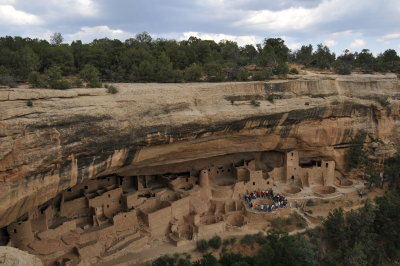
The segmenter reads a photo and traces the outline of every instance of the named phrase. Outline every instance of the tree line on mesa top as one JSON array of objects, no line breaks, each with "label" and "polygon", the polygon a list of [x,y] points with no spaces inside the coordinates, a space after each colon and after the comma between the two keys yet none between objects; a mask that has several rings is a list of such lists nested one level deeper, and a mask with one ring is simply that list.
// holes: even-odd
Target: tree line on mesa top
[{"label": "tree line on mesa top", "polygon": [[307,68],[322,69],[331,69],[340,74],[348,74],[355,69],[364,73],[381,72],[391,72],[400,73],[400,59],[395,50],[389,49],[375,57],[368,49],[353,53],[346,49],[342,55],[338,56],[331,52],[328,47],[320,44],[316,47],[309,45],[303,45],[299,50],[291,51],[281,38],[267,38],[262,44],[240,46],[234,41],[222,41],[218,43],[211,40],[204,40],[194,37],[181,41],[162,39],[153,39],[148,33],[144,32],[124,41],[107,39],[96,39],[90,43],[86,44],[79,40],[74,41],[70,44],[63,43],[63,36],[59,33],[55,33],[49,42],[45,40],[8,36],[0,38],[0,84],[13,87],[17,85],[16,81],[28,81],[35,87],[67,88],[72,86],[79,87],[85,84],[89,87],[97,87],[101,85],[100,80],[104,80],[116,82],[182,82],[205,81],[213,82],[230,81],[265,80],[274,75],[298,74],[298,68],[289,69],[289,63],[299,64]]}]

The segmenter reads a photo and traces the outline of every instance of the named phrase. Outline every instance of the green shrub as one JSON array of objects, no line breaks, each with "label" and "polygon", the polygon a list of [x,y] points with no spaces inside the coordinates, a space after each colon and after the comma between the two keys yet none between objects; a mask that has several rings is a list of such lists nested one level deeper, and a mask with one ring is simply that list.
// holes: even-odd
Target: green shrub
[{"label": "green shrub", "polygon": [[307,223],[304,221],[302,222],[297,222],[296,225],[297,228],[303,229],[307,227]]},{"label": "green shrub", "polygon": [[47,88],[48,86],[48,84],[44,76],[39,73],[35,71],[32,71],[28,76],[28,81],[31,85],[31,87],[36,88]]},{"label": "green shrub", "polygon": [[310,207],[313,206],[315,206],[316,205],[314,201],[310,199],[308,201],[307,199],[306,206]]},{"label": "green shrub", "polygon": [[106,88],[108,93],[113,94],[119,93],[118,92],[118,88],[112,85],[105,85],[105,89]]},{"label": "green shrub", "polygon": [[273,103],[274,101],[274,95],[273,94],[269,94],[266,99],[270,102]]},{"label": "green shrub", "polygon": [[253,106],[258,107],[260,106],[260,102],[254,100],[250,100],[252,101],[250,102]]},{"label": "green shrub", "polygon": [[188,81],[199,81],[202,75],[202,68],[198,64],[194,63],[193,64],[186,68],[184,74],[185,80]]},{"label": "green shrub", "polygon": [[254,234],[248,234],[243,237],[240,242],[241,244],[246,245],[253,245],[253,243],[257,243],[261,245],[265,244],[267,241],[266,239],[261,232],[260,233]]},{"label": "green shrub", "polygon": [[52,89],[65,90],[71,88],[71,84],[68,80],[62,79],[60,80],[54,80],[50,82],[50,86]]},{"label": "green shrub", "polygon": [[255,73],[252,75],[252,80],[255,81],[260,81],[269,80],[271,77],[271,73],[266,70],[264,70],[262,71],[253,72]]},{"label": "green shrub", "polygon": [[14,77],[9,74],[0,74],[0,85],[7,86],[11,88],[15,88],[19,86],[18,85],[17,82],[16,82]]},{"label": "green shrub", "polygon": [[338,60],[333,63],[333,69],[336,74],[344,75],[348,75],[351,74],[352,68],[350,64],[346,63],[341,60]]},{"label": "green shrub", "polygon": [[30,100],[28,100],[26,104],[28,107],[32,107],[33,106],[33,102]]},{"label": "green shrub", "polygon": [[[86,64],[83,69],[79,72],[79,77],[84,80],[89,84],[92,82],[99,82],[100,77],[100,73],[97,68],[89,64]],[[92,86],[91,88],[93,88]]]},{"label": "green shrub", "polygon": [[72,82],[72,86],[75,88],[82,88],[83,86],[83,81],[80,79],[74,79]]},{"label": "green shrub", "polygon": [[170,256],[166,255],[159,258],[154,261],[153,260],[152,266],[174,266],[176,261],[176,259]]},{"label": "green shrub", "polygon": [[209,248],[208,243],[206,240],[198,240],[196,243],[197,250],[200,252],[206,252],[208,249]]},{"label": "green shrub", "polygon": [[193,264],[189,261],[191,260],[180,258],[177,264],[177,266],[190,266]]},{"label": "green shrub", "polygon": [[219,249],[219,248],[221,245],[221,238],[219,236],[215,236],[213,237],[208,241],[208,245],[213,248],[215,249]]},{"label": "green shrub", "polygon": [[290,74],[299,74],[299,71],[295,68],[291,68],[289,71]]},{"label": "green shrub", "polygon": [[88,82],[87,85],[88,88],[100,88],[102,87],[102,83],[100,81],[96,80],[92,80]]}]

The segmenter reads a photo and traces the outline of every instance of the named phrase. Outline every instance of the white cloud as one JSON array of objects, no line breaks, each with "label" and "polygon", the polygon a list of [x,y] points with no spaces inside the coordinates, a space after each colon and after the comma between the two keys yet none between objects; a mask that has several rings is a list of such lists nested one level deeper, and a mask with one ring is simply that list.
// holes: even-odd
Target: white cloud
[{"label": "white cloud", "polygon": [[387,34],[382,37],[382,38],[377,41],[380,41],[384,42],[386,41],[400,38],[400,33],[390,33],[392,34]]},{"label": "white cloud", "polygon": [[[26,13],[26,12],[15,9],[12,5],[0,5],[0,23],[6,25],[25,25],[40,24],[42,20],[38,17],[32,14]],[[1,1],[4,2],[8,2],[6,1]],[[12,1],[7,1],[10,2]]]},{"label": "white cloud", "polygon": [[366,42],[364,40],[360,39],[356,39],[350,44],[350,48],[358,48],[362,47],[366,45]]},{"label": "white cloud", "polygon": [[240,36],[221,34],[208,33],[194,32],[184,32],[181,37],[180,39],[182,40],[187,39],[192,36],[195,37],[205,40],[213,40],[217,42],[221,41],[222,40],[228,40],[237,42],[239,46],[242,46],[248,44],[253,44],[253,45],[257,43],[257,41],[256,37],[252,35]]},{"label": "white cloud", "polygon": [[340,37],[357,36],[362,36],[362,33],[351,31],[353,30],[345,30],[347,31],[335,32],[329,35],[334,38]]},{"label": "white cloud", "polygon": [[246,17],[236,22],[235,25],[258,30],[270,30],[274,31],[291,30],[296,30],[305,29],[318,24],[339,20],[337,19],[344,15],[349,14],[359,7],[360,1],[336,0],[324,0],[317,6],[312,8],[296,7],[291,7],[287,9],[276,11],[267,10],[251,11],[247,12]]},{"label": "white cloud", "polygon": [[335,40],[329,39],[330,40],[325,40],[323,44],[326,46],[331,47],[335,46],[336,44],[337,46],[337,42]]},{"label": "white cloud", "polygon": [[135,34],[118,29],[112,29],[107,26],[103,25],[104,26],[86,27],[82,27],[78,32],[71,34],[67,34],[65,35],[66,39],[66,41],[81,40],[84,42],[90,42],[94,40],[95,39],[104,38],[106,37],[112,39],[117,39],[124,40],[135,36]]}]

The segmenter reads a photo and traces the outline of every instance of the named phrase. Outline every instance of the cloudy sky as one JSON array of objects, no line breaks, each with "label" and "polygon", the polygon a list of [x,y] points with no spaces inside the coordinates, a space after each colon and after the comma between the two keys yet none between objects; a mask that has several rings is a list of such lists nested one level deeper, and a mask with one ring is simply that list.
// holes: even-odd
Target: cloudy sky
[{"label": "cloudy sky", "polygon": [[368,47],[375,54],[391,47],[400,52],[400,0],[145,0],[141,1],[137,0],[0,0],[0,36],[6,35],[48,39],[53,32],[62,32],[66,42],[78,39],[88,43],[96,38],[115,38],[123,40],[133,37],[138,33],[146,31],[156,38],[172,38],[180,40],[193,36],[215,40],[228,39],[237,41],[240,45],[261,43],[264,38],[275,37],[282,37],[291,49],[299,48],[301,44],[313,44],[324,43],[337,53],[341,53],[346,48],[356,52]]}]

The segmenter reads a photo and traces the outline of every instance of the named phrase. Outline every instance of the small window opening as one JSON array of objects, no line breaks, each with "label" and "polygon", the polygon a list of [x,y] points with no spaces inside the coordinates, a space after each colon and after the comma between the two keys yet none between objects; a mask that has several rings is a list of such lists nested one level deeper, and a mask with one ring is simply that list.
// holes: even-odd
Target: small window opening
[{"label": "small window opening", "polygon": [[326,167],[327,169],[329,164],[327,163],[326,163]]},{"label": "small window opening", "polygon": [[108,198],[112,197],[110,196],[112,195],[108,194]]},{"label": "small window opening", "polygon": [[255,185],[255,182],[253,182],[253,185]]},{"label": "small window opening", "polygon": [[294,176],[291,176],[291,179],[294,180]]},{"label": "small window opening", "polygon": [[17,233],[17,230],[16,229],[12,230],[15,232],[13,233]]},{"label": "small window opening", "polygon": [[84,189],[86,189],[87,191],[88,187],[87,184],[86,186],[85,184]]}]

